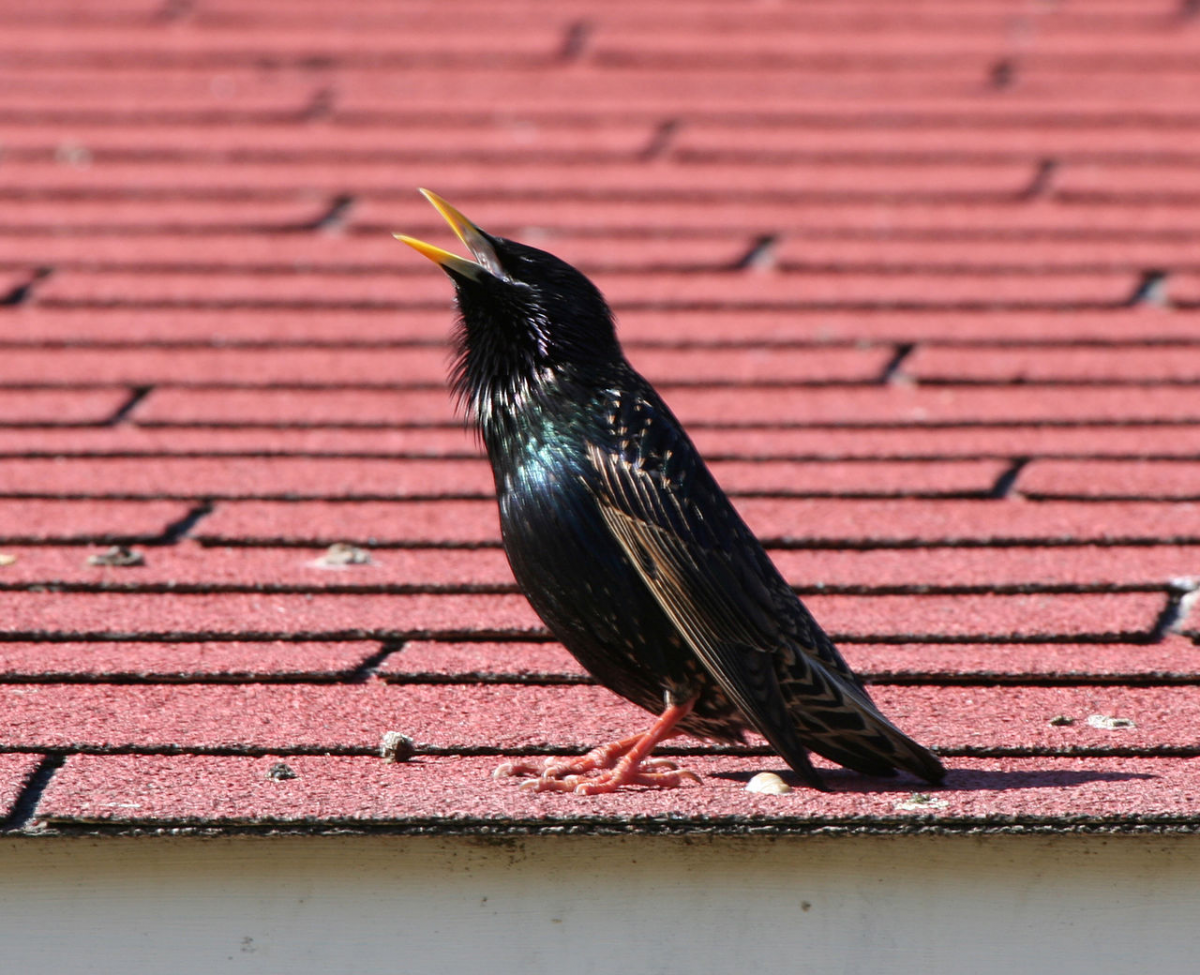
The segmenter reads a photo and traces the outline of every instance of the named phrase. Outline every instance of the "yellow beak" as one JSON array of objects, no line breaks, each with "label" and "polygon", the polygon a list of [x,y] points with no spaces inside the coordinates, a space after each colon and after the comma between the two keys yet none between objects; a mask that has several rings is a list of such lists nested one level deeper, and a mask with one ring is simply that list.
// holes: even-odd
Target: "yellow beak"
[{"label": "yellow beak", "polygon": [[472,254],[475,260],[468,260],[436,246],[406,235],[394,234],[396,238],[412,247],[450,273],[455,273],[476,281],[487,275],[502,279],[507,279],[500,265],[491,242],[485,233],[453,206],[436,194],[423,188],[419,190],[448,223],[456,235]]}]

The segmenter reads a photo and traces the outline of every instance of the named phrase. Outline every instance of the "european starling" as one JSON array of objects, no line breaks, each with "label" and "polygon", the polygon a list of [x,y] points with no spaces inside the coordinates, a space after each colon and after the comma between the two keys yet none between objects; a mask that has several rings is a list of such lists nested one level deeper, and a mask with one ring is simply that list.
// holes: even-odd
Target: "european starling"
[{"label": "european starling", "polygon": [[451,386],[480,435],[494,473],[504,547],[517,583],[548,628],[600,683],[658,717],[648,731],[571,759],[502,766],[496,773],[533,776],[524,787],[590,794],[612,792],[625,785],[672,787],[699,777],[667,760],[648,758],[656,744],[679,733],[725,743],[741,742],[745,730],[756,729],[810,786],[825,788],[807,755],[810,750],[863,774],[892,775],[898,767],[934,783],[945,773],[936,756],[900,732],[874,705],[866,689],[779,573],[714,479],[682,427],[652,386],[629,365],[618,342],[612,313],[598,289],[579,271],[544,251],[486,233],[433,193],[421,190],[473,255],[469,260],[422,241],[396,236],[442,267],[454,283],[459,310]]}]

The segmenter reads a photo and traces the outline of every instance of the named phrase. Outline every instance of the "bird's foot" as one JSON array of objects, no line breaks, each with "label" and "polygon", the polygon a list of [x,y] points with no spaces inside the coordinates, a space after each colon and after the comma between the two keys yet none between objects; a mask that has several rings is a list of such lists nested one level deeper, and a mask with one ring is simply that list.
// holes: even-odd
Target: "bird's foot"
[{"label": "bird's foot", "polygon": [[701,783],[700,777],[690,770],[680,768],[664,760],[652,760],[637,766],[619,764],[615,768],[588,775],[569,775],[559,778],[540,777],[522,784],[522,790],[531,792],[562,791],[586,796],[613,793],[625,786],[638,786],[664,789],[681,787],[685,782]]},{"label": "bird's foot", "polygon": [[627,785],[660,788],[676,788],[687,782],[701,782],[699,775],[665,758],[650,758],[649,753],[663,739],[670,736],[674,727],[692,708],[688,705],[670,706],[648,732],[600,746],[577,758],[548,757],[541,762],[514,762],[502,764],[493,773],[493,778],[531,777],[520,786],[523,791],[539,792],[556,791],[587,795],[612,793]]},{"label": "bird's foot", "polygon": [[553,778],[561,778],[568,775],[580,775],[598,769],[611,769],[619,759],[640,742],[642,736],[638,735],[598,747],[578,758],[562,758],[555,756],[546,757],[540,764],[535,762],[511,762],[500,765],[493,773],[494,778],[538,776]]},{"label": "bird's foot", "polygon": [[639,763],[627,761],[617,752],[615,763],[604,765],[598,763],[596,754],[606,749],[598,749],[576,760],[547,759],[541,766],[535,763],[507,763],[498,767],[493,775],[497,778],[533,776],[520,785],[521,791],[538,792],[558,791],[586,795],[594,795],[615,792],[623,786],[636,786],[660,788],[676,788],[687,782],[699,783],[701,779],[696,773],[680,767],[669,759],[661,758],[644,759]]}]

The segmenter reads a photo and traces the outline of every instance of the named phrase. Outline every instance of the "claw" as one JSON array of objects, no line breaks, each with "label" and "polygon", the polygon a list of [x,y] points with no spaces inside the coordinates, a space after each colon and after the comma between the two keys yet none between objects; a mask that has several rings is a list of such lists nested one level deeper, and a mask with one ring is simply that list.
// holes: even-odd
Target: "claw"
[{"label": "claw", "polygon": [[506,762],[496,767],[492,774],[494,780],[520,776],[539,775],[542,770],[536,766],[523,762]]},{"label": "claw", "polygon": [[649,758],[642,761],[640,767],[643,769],[650,769],[668,771],[672,771],[679,770],[679,765],[670,759],[664,758]]},{"label": "claw", "polygon": [[571,792],[578,795],[594,795],[615,792],[627,785],[657,788],[676,788],[687,782],[701,783],[700,777],[690,770],[682,769],[672,759],[648,757],[658,743],[674,734],[674,727],[690,712],[693,701],[683,705],[670,705],[647,732],[601,746],[577,758],[546,757],[540,764],[516,761],[503,763],[493,771],[493,778],[530,777],[518,787],[524,792]]}]

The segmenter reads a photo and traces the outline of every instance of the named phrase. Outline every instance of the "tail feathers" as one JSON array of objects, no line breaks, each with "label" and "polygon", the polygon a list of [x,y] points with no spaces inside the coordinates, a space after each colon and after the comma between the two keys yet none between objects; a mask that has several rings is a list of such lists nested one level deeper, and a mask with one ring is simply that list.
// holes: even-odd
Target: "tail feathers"
[{"label": "tail feathers", "polygon": [[814,767],[808,756],[808,750],[792,735],[787,735],[783,740],[779,740],[774,736],[768,736],[768,739],[776,750],[809,787],[819,791],[826,792],[831,791],[820,774]]},{"label": "tail feathers", "polygon": [[810,787],[823,791],[829,791],[820,774],[813,766],[806,753],[810,750],[844,767],[865,775],[880,777],[894,777],[900,768],[932,784],[940,783],[947,772],[934,754],[910,739],[889,724],[887,737],[866,732],[853,738],[847,736],[809,735],[801,731],[786,742],[772,736],[771,743],[793,769]]},{"label": "tail feathers", "polygon": [[904,734],[873,708],[869,710],[861,707],[854,709],[864,726],[860,730],[822,729],[812,728],[815,734],[802,734],[805,744],[814,751],[848,768],[868,775],[893,776],[897,768],[907,771],[932,784],[940,783],[946,775],[945,768],[933,753]]},{"label": "tail feathers", "polygon": [[894,775],[896,769],[903,769],[931,783],[938,783],[945,777],[945,769],[933,753],[908,737],[887,719],[858,687],[810,658],[799,658],[786,672],[780,685],[794,732],[786,737],[796,740],[804,747],[846,767],[864,774],[882,776]]},{"label": "tail feathers", "polygon": [[939,784],[945,779],[946,773],[945,767],[935,754],[905,736],[901,736],[906,746],[906,753],[902,762],[898,762],[899,766],[931,784]]}]

